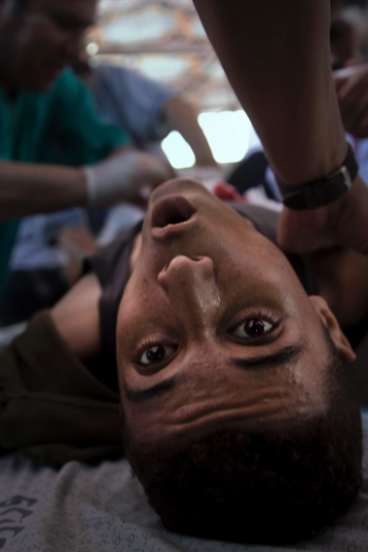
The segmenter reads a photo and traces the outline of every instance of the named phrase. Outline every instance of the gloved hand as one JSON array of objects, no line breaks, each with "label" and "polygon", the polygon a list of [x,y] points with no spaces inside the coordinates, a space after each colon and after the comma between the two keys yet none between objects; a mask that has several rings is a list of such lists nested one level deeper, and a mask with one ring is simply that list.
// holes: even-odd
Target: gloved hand
[{"label": "gloved hand", "polygon": [[93,207],[106,207],[121,202],[129,202],[141,206],[145,205],[152,189],[164,181],[173,177],[173,171],[165,160],[144,152],[134,151],[128,151],[103,161],[95,165],[84,168],[87,181],[88,206]]}]

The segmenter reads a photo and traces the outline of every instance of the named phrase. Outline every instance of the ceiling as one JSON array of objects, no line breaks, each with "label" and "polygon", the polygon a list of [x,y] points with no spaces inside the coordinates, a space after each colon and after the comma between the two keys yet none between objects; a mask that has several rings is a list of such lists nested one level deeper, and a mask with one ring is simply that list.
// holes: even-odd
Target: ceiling
[{"label": "ceiling", "polygon": [[[99,22],[89,35],[88,53],[95,57],[97,62],[104,61],[111,63],[122,64],[139,70],[150,77],[172,86],[192,99],[201,110],[238,109],[239,104],[228,83],[221,67],[207,39],[191,0],[99,0]],[[341,5],[366,6],[368,0],[336,0]]]},{"label": "ceiling", "polygon": [[189,97],[196,103],[200,110],[229,109],[237,109],[239,105],[227,81],[223,71],[206,37],[205,33],[196,13],[191,0],[101,0],[100,4],[98,24],[91,32],[88,39],[87,51],[94,56],[97,62],[104,61],[125,65],[139,70],[148,76],[167,84]]}]

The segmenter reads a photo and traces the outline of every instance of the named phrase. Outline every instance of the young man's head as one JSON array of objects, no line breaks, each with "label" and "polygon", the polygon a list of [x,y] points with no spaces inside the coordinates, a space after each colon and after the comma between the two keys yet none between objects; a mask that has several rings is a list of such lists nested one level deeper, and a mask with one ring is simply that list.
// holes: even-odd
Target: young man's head
[{"label": "young man's head", "polygon": [[280,542],[304,537],[332,520],[350,504],[360,485],[361,442],[359,410],[349,396],[344,365],[354,359],[354,354],[323,298],[307,296],[285,256],[250,223],[194,182],[177,180],[160,186],[152,195],[143,227],[142,238],[119,309],[117,325],[117,352],[126,437],[130,460],[152,503],[168,528],[211,537]]},{"label": "young man's head", "polygon": [[72,65],[79,55],[81,47],[81,42],[87,29],[94,21],[96,13],[97,0],[77,0],[69,1],[47,0],[0,0],[0,14],[4,19],[8,17],[9,25],[3,28],[3,41],[7,43],[6,48],[11,54],[11,59],[1,55],[0,64],[10,64],[7,71],[2,70],[0,74],[7,75],[5,85],[12,88],[24,88],[38,91],[47,89],[65,66]]}]

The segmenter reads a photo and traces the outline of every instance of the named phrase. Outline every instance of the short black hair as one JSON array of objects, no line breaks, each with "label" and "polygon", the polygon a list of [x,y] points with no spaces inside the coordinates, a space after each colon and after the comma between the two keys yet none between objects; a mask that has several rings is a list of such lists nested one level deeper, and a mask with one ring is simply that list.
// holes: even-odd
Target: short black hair
[{"label": "short black hair", "polygon": [[265,544],[286,544],[310,537],[327,526],[348,509],[358,493],[361,483],[362,435],[359,407],[350,396],[346,370],[330,341],[332,353],[329,359],[329,368],[331,376],[328,392],[330,396],[326,412],[322,415],[294,422],[290,427],[271,432],[247,432],[238,429],[217,431],[180,448],[171,447],[169,443],[156,450],[134,450],[127,430],[128,458],[146,493],[150,503],[169,530],[206,538]]}]

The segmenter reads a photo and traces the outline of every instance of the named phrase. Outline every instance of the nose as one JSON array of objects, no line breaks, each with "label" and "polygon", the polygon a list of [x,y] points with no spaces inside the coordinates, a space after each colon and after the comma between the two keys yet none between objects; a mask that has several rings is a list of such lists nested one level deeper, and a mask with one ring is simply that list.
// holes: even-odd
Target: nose
[{"label": "nose", "polygon": [[172,259],[168,266],[161,270],[158,276],[158,281],[164,290],[168,297],[171,305],[179,318],[186,324],[189,332],[197,336],[201,333],[210,331],[213,327],[213,323],[217,316],[221,302],[221,294],[217,283],[213,261],[208,256],[192,258],[183,255],[179,255]]}]

